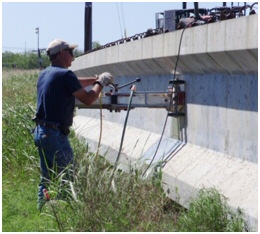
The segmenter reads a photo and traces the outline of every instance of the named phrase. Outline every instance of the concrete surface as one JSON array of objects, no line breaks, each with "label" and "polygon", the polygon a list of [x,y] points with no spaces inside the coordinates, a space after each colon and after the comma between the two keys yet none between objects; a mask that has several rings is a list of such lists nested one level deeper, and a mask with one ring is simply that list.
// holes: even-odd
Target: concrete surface
[{"label": "concrete surface", "polygon": [[[127,127],[124,138],[124,143],[123,145],[119,163],[121,168],[125,170],[129,170],[129,165],[136,166],[144,167],[152,161],[155,164],[163,160],[167,161],[171,154],[181,146],[184,143],[172,138],[165,137],[161,140],[160,147],[156,155],[154,154],[160,140],[160,134],[152,134],[151,132],[131,127]],[[101,127],[100,119],[83,116],[77,115],[74,119],[74,128],[78,136],[85,139],[91,150],[95,152],[98,148],[98,145],[100,134],[102,134],[101,141],[101,145],[99,150],[99,154],[104,156],[111,164],[115,163],[118,153],[122,136],[123,128],[122,124],[118,124],[102,119],[102,133],[100,133]]]}]

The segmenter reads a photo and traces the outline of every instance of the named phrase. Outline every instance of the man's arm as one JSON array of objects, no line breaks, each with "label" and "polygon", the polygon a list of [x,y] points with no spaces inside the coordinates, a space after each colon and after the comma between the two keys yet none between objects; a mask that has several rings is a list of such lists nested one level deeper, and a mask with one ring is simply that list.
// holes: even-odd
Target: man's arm
[{"label": "man's arm", "polygon": [[73,95],[74,96],[81,102],[87,105],[91,105],[98,97],[100,92],[101,92],[103,87],[101,85],[97,84],[95,84],[91,90],[87,91],[83,88],[80,89],[74,92]]},{"label": "man's arm", "polygon": [[113,77],[110,73],[106,72],[104,72],[96,78],[97,77],[88,77],[90,78],[84,77],[86,78],[82,77],[78,78],[82,86],[85,87],[91,85],[93,85],[92,89],[89,91],[87,91],[83,88],[80,89],[72,93],[78,100],[87,105],[91,105],[98,97],[104,86],[108,86],[108,84],[112,84],[113,82]]},{"label": "man's arm", "polygon": [[97,77],[78,77],[78,79],[80,83],[83,87],[87,87],[88,86],[93,85],[93,84],[97,79]]}]

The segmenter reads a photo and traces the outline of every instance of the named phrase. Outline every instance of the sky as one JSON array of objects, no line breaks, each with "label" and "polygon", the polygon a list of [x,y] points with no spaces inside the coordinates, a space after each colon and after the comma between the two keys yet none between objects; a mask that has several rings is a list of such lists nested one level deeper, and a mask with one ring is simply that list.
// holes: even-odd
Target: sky
[{"label": "sky", "polygon": [[[4,1],[2,4],[2,52],[9,51],[16,53],[21,53],[27,51],[36,50],[38,46],[38,36],[35,29],[39,26],[39,48],[46,48],[50,41],[57,38],[62,39],[71,44],[78,44],[78,49],[84,51],[84,24],[85,2],[10,2]],[[173,2],[92,2],[92,41],[98,42],[102,45],[121,39],[124,35],[125,30],[127,36],[132,36],[138,33],[144,32],[149,28],[155,29],[155,14],[167,10],[182,9],[182,2]],[[199,2],[199,8],[212,8],[216,6],[222,6],[222,2]],[[194,2],[187,2],[187,8],[194,8]],[[232,5],[228,1],[227,6]],[[244,5],[241,1],[239,4]],[[237,5],[236,1],[233,5]]]}]

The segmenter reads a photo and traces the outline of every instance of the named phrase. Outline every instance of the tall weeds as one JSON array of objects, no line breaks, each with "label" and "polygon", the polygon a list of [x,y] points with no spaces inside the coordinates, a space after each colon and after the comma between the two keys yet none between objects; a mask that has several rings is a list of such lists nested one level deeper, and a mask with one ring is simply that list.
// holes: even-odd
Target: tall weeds
[{"label": "tall weeds", "polygon": [[203,187],[198,194],[198,198],[194,199],[190,204],[189,210],[181,214],[178,221],[178,230],[184,232],[235,232],[248,231],[247,225],[243,219],[241,209],[236,212],[232,211],[230,207],[227,204],[227,199],[222,195],[214,188],[207,189]]},{"label": "tall weeds", "polygon": [[35,88],[37,76],[36,71],[29,71],[25,72],[23,71],[11,72],[3,71],[3,80],[2,87],[3,91],[2,114],[2,163],[4,172],[8,171],[12,168],[15,167],[23,169],[32,155],[36,155],[36,149],[32,143],[32,136],[31,131],[34,127],[31,119],[34,114],[35,100]]}]

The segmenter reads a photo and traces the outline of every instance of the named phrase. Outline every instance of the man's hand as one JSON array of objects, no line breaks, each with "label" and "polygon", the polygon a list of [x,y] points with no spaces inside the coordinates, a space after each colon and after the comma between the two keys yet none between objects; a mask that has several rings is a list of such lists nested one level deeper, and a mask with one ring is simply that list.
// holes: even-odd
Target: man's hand
[{"label": "man's hand", "polygon": [[109,72],[105,72],[101,74],[100,74],[97,79],[96,81],[98,82],[103,86],[108,86],[109,84],[113,84],[113,77]]}]

